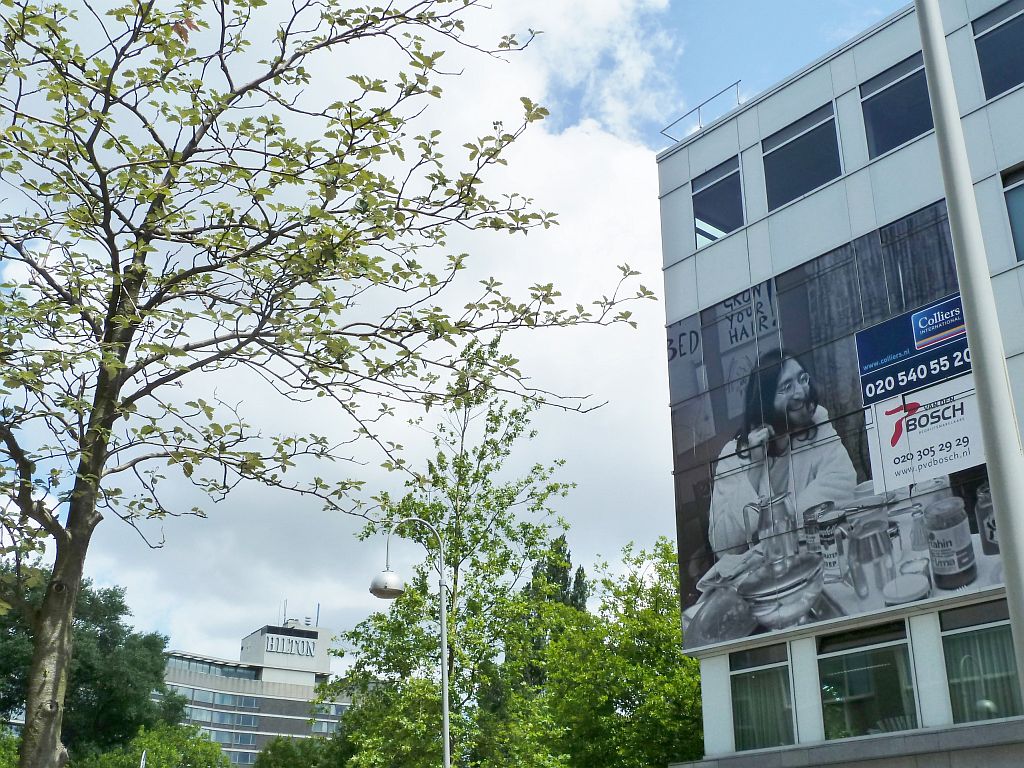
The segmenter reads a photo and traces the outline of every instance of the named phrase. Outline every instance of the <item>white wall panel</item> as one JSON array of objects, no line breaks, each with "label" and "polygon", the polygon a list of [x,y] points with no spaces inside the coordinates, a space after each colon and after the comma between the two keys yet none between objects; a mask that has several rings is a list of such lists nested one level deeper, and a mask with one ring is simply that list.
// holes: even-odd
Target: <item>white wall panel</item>
[{"label": "white wall panel", "polygon": [[747,251],[747,240],[742,230],[724,238],[696,252],[696,263],[697,297],[702,308],[740,292],[750,286],[750,275]]},{"label": "white wall panel", "polygon": [[737,125],[739,145],[741,149],[746,149],[758,144],[761,137],[757,112],[757,108],[751,108],[743,111],[737,117]]},{"label": "white wall panel", "polygon": [[993,100],[987,108],[994,152],[997,165],[1002,170],[1024,161],[1024,129],[1022,117],[1024,113],[1024,89],[1019,89]]},{"label": "white wall panel", "polygon": [[776,273],[789,269],[851,240],[850,223],[845,185],[841,181],[829,185],[815,193],[776,212],[769,219],[769,227],[773,267]]},{"label": "white wall panel", "polygon": [[760,143],[746,150],[741,155],[742,173],[744,196],[745,214],[747,223],[760,220],[767,215],[767,201],[764,175],[763,158]]},{"label": "white wall panel", "polygon": [[844,173],[849,173],[865,166],[868,161],[868,154],[862,110],[860,100],[857,91],[849,91],[837,100],[836,109],[839,128],[839,136],[843,167]]},{"label": "white wall panel", "polygon": [[985,100],[971,27],[967,25],[947,37],[947,45],[961,115],[967,114],[983,105]]},{"label": "white wall panel", "polygon": [[[940,7],[944,30],[947,35],[962,26],[968,23],[968,15],[966,5],[964,0],[940,0]],[[1000,3],[1004,0],[998,0]]]},{"label": "white wall panel", "polygon": [[833,97],[832,81],[829,68],[822,65],[769,97],[757,105],[759,123],[763,137],[770,135],[830,101]]},{"label": "white wall panel", "polygon": [[876,161],[869,166],[876,218],[880,225],[885,225],[944,197],[944,192],[935,137],[931,134],[920,139],[902,149]]},{"label": "white wall panel", "polygon": [[692,315],[699,310],[696,288],[696,258],[690,258],[671,266],[664,270],[666,324],[671,324]]},{"label": "white wall panel", "polygon": [[[966,0],[966,6],[969,17],[972,20],[1003,4],[1007,0]],[[943,11],[945,11],[945,2],[943,5]]]},{"label": "white wall panel", "polygon": [[996,162],[989,125],[987,110],[979,110],[964,117],[961,122],[963,128],[972,178],[976,182],[1000,171]]},{"label": "white wall panel", "polygon": [[701,659],[701,691],[704,723],[704,746],[708,757],[733,753],[735,750],[728,654]]},{"label": "white wall panel", "polygon": [[991,273],[1000,272],[1016,264],[1016,260],[1000,176],[993,176],[973,186],[980,216],[983,239]]},{"label": "white wall panel", "polygon": [[719,126],[688,147],[689,151],[689,169],[692,178],[716,166],[734,156],[738,153],[739,147],[736,120],[734,119]]},{"label": "white wall panel", "polygon": [[1024,299],[1022,299],[1022,279],[1024,272],[1020,269],[1014,269],[992,278],[993,291],[995,295],[997,313],[1006,355],[1016,355],[1024,352]]},{"label": "white wall panel", "polygon": [[821,700],[821,690],[818,672],[816,638],[811,637],[795,640],[789,644],[790,654],[790,664],[793,681],[793,700],[797,726],[796,737],[798,742],[803,743],[824,741],[825,736]]},{"label": "white wall panel", "polygon": [[868,169],[862,169],[857,172],[847,176],[844,181],[846,186],[851,234],[851,240],[878,229],[878,223],[875,212],[870,173]]},{"label": "white wall panel", "polygon": [[695,236],[690,185],[686,184],[660,199],[660,213],[663,257],[665,265],[670,265],[692,254],[695,249]]},{"label": "white wall panel", "polygon": [[909,14],[859,43],[853,50],[858,82],[862,83],[915,53],[921,49],[920,36],[915,14]]},{"label": "white wall panel", "polygon": [[761,220],[746,229],[751,284],[755,285],[768,279],[773,276],[769,230],[768,220]]},{"label": "white wall panel", "polygon": [[690,177],[688,158],[688,147],[683,147],[664,158],[658,163],[659,179],[659,197],[674,190],[683,184],[689,181]]},{"label": "white wall panel", "polygon": [[857,88],[858,82],[853,52],[848,51],[833,59],[828,65],[830,69],[834,95],[838,96],[846,92]]},{"label": "white wall panel", "polygon": [[946,676],[938,615],[936,612],[909,617],[909,626],[918,696],[920,707],[919,714],[922,727],[932,727],[952,724],[953,720]]}]

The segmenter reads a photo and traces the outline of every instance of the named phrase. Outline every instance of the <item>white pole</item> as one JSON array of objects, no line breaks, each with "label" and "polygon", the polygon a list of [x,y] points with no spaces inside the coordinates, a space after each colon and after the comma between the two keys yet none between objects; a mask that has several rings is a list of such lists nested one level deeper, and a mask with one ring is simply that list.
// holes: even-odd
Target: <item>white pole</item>
[{"label": "white pole", "polygon": [[450,768],[449,701],[448,646],[447,637],[447,601],[445,573],[446,569],[444,543],[439,533],[435,530],[439,543],[440,623],[442,697],[443,767]]},{"label": "white pole", "polygon": [[1024,692],[1024,581],[1020,557],[1024,549],[1024,519],[1019,510],[1024,501],[1024,456],[1012,396],[983,239],[938,0],[915,0],[925,67],[944,184],[958,278],[965,315],[990,485],[994,504],[1019,681]]}]

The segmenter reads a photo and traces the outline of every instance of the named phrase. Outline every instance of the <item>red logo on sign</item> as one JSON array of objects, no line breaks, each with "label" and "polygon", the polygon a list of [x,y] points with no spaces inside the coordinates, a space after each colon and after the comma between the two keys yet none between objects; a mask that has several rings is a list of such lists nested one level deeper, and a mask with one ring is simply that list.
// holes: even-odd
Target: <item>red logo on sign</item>
[{"label": "red logo on sign", "polygon": [[915,414],[920,407],[920,404],[916,402],[905,402],[905,403],[891,410],[884,411],[885,415],[893,415],[902,412],[904,415],[895,420],[893,434],[891,438],[891,446],[895,447],[899,441],[903,433],[904,423],[905,419]]}]

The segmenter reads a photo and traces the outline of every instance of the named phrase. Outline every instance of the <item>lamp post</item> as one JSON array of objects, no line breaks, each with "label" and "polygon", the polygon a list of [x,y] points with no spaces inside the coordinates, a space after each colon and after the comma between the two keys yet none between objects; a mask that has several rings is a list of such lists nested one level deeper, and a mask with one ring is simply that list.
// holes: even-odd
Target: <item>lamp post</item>
[{"label": "lamp post", "polygon": [[440,603],[440,636],[441,658],[442,702],[443,768],[450,768],[449,711],[449,697],[447,625],[447,603],[445,569],[445,551],[443,538],[437,529],[427,521],[416,517],[409,517],[397,521],[389,530],[386,546],[386,562],[385,569],[374,577],[369,588],[370,593],[379,598],[386,599],[395,599],[403,593],[405,588],[402,578],[390,568],[390,538],[399,525],[406,523],[418,523],[423,525],[433,533],[439,543],[438,560]]},{"label": "lamp post", "polygon": [[945,191],[957,273],[970,350],[988,472],[997,523],[1000,549],[1005,575],[1004,582],[1012,630],[1019,683],[1024,691],[1024,519],[1019,508],[1024,495],[1024,456],[1014,406],[987,259],[938,0],[915,0],[928,88]]}]

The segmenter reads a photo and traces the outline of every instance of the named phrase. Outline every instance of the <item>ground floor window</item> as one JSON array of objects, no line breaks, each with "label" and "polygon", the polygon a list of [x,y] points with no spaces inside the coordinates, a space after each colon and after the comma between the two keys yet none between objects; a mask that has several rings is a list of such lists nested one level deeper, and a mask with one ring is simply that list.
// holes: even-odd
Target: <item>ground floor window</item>
[{"label": "ground floor window", "polygon": [[918,728],[912,668],[904,621],[898,621],[874,627],[819,637],[818,642],[818,660],[825,739],[835,739]]},{"label": "ground floor window", "polygon": [[943,633],[942,640],[954,722],[959,723],[1013,716],[1022,714],[1022,705],[1006,601],[1000,600],[940,612],[940,626]]},{"label": "ground floor window", "polygon": [[792,699],[787,648],[784,643],[729,654],[735,743],[737,751],[794,744],[794,733]]}]

